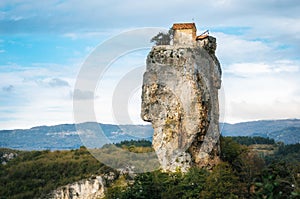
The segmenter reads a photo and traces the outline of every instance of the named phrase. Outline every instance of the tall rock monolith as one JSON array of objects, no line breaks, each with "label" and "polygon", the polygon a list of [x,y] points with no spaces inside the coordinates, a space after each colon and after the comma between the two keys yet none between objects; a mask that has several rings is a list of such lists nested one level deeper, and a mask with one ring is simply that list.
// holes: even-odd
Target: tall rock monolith
[{"label": "tall rock monolith", "polygon": [[216,39],[207,34],[196,36],[196,27],[193,23],[186,24],[173,24],[174,36],[173,45],[162,45],[154,46],[147,56],[147,66],[143,78],[141,118],[145,121],[151,122],[154,129],[152,145],[155,150],[163,171],[177,171],[178,169],[184,172],[188,170],[191,166],[196,166],[204,168],[211,168],[219,163],[219,152],[220,154],[219,139],[220,134],[219,127],[219,110],[218,91],[221,86],[221,68],[218,60],[215,55],[216,45]]}]

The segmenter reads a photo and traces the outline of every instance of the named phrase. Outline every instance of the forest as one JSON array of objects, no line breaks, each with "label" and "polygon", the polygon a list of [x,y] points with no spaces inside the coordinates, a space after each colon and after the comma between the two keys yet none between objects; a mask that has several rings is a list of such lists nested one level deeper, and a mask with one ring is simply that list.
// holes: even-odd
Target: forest
[{"label": "forest", "polygon": [[[296,198],[300,198],[300,144],[286,145],[282,143],[277,143],[267,138],[261,138],[245,137],[241,138],[231,137],[221,137],[221,163],[210,171],[194,167],[188,172],[184,174],[179,172],[171,173],[156,171],[132,175],[120,175],[116,181],[109,185],[105,194],[107,199],[116,198],[186,198],[265,198],[269,199]],[[7,149],[0,149],[1,158],[4,153],[11,152],[18,156],[4,164],[0,164],[0,199],[15,198],[42,198],[47,196],[47,194],[56,188],[81,179],[88,178],[92,175],[100,175],[112,171],[117,173],[117,171],[104,165],[94,158],[84,146],[79,149],[64,151],[18,151]],[[140,153],[152,151],[151,142],[143,140],[137,141],[124,141],[115,145],[125,150],[129,150],[133,152]],[[257,144],[274,145],[274,151],[268,155],[251,150],[250,145]],[[122,158],[114,154],[116,159]]]},{"label": "forest", "polygon": [[[300,179],[300,144],[286,145],[280,143],[276,143],[268,138],[238,137],[221,137],[221,155],[222,163],[220,164],[211,171],[194,167],[190,171],[185,174],[179,172],[173,173],[166,173],[158,171],[140,174],[135,177],[134,182],[125,186],[111,186],[106,194],[106,198],[110,199],[115,198],[125,199],[134,198],[181,198],[185,199],[200,198],[214,199],[219,198],[258,198],[276,199],[293,198],[300,198],[300,191],[299,187]],[[271,155],[266,156],[252,151],[246,146],[259,143],[260,144],[271,144],[278,145],[276,151]]]}]

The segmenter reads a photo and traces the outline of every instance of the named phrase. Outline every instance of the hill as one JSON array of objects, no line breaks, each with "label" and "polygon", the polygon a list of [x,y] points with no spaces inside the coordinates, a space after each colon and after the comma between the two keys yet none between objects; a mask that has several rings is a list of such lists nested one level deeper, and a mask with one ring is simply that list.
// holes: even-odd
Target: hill
[{"label": "hill", "polygon": [[[73,190],[74,186],[81,187],[90,187],[98,176],[103,179],[101,186],[92,189],[92,193],[105,187],[102,191],[105,195],[105,199],[127,198],[215,198],[299,198],[300,194],[299,186],[300,182],[299,171],[300,173],[300,144],[290,145],[281,145],[275,154],[269,154],[265,157],[257,156],[256,153],[252,153],[247,146],[239,144],[229,137],[221,138],[221,156],[222,162],[209,172],[207,170],[194,167],[184,175],[180,172],[171,173],[156,171],[131,175],[127,173],[122,174],[120,170],[111,169],[94,158],[84,146],[77,150],[59,151],[21,151],[6,149],[0,149],[0,155],[11,154],[15,154],[14,158],[7,161],[6,164],[0,164],[0,198],[13,198],[17,199],[30,198],[52,198],[52,193],[64,192],[72,194],[69,196],[80,196],[87,191],[85,188]],[[126,150],[132,150],[138,153],[147,151],[151,143],[143,140],[138,142],[134,141],[128,141],[116,144]],[[114,154],[115,159],[123,159],[119,154]]]},{"label": "hill", "polygon": [[[23,199],[24,198],[49,198],[47,195],[58,187],[83,179],[89,178],[94,175],[98,175],[112,171],[115,172],[114,170],[106,166],[93,157],[85,147],[79,148],[81,149],[64,151],[54,151],[52,152],[48,150],[42,151],[24,151],[10,150],[8,154],[15,154],[15,157],[4,164],[0,164],[0,199],[9,198]],[[0,155],[8,153],[8,149],[0,149]]]},{"label": "hill", "polygon": [[278,141],[282,141],[286,144],[289,144],[300,143],[300,127],[286,127],[288,128],[284,128],[284,129],[272,132],[267,136],[274,139]]},{"label": "hill", "polygon": [[[98,133],[99,129],[102,131],[106,139],[108,139],[111,143],[115,143],[120,142],[124,140],[132,140],[146,139],[151,140],[152,133],[153,131],[150,125],[117,125],[94,123],[84,123],[80,124],[79,128],[74,124],[64,124],[52,126],[41,126],[35,127],[28,129],[4,130],[0,130],[0,148],[9,148],[23,150],[43,150],[47,149],[52,150],[78,149],[80,146],[85,145],[82,140],[87,138],[89,135],[85,132],[83,132],[79,129],[85,129],[83,128],[91,129],[91,125],[94,129],[92,129],[93,133]],[[107,143],[102,143],[100,147]]]},{"label": "hill", "polygon": [[[48,126],[40,126],[29,129],[4,130],[0,130],[0,147],[5,148],[9,148],[23,150],[42,150],[47,149],[54,150],[77,149],[84,144],[82,140],[88,137],[88,135],[80,131],[75,124],[60,124],[62,125]],[[232,124],[225,123],[220,125],[221,127],[221,132],[223,136],[252,136],[268,137],[273,139],[277,142],[283,142],[287,144],[300,143],[300,119],[288,119],[286,120],[270,120],[247,122]],[[101,142],[100,148],[103,144],[110,143],[115,143],[127,140],[139,140],[141,139],[152,140],[153,130],[151,125],[118,125],[95,123],[88,123],[79,124],[81,129],[82,129],[93,125],[102,129],[106,141]],[[94,128],[94,133],[100,129]]]},{"label": "hill", "polygon": [[220,125],[221,127],[221,132],[223,136],[253,136],[268,137],[273,139],[277,142],[283,142],[287,144],[300,143],[300,119],[287,119],[285,120],[267,120],[247,122],[232,124],[224,123],[224,125]]}]

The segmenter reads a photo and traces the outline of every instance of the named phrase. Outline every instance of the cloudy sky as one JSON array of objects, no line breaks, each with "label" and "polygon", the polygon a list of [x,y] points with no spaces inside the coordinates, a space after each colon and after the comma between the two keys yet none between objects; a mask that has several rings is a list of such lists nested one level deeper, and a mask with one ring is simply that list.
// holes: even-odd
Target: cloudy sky
[{"label": "cloudy sky", "polygon": [[[236,122],[269,119],[300,118],[300,4],[298,0],[216,0],[212,1],[192,0],[167,0],[163,1],[119,0],[106,1],[102,0],[81,1],[77,0],[0,0],[0,129],[26,128],[38,125],[49,125],[74,122],[73,113],[73,96],[76,80],[84,62],[98,46],[124,32],[138,28],[153,27],[169,28],[174,22],[196,22],[199,34],[209,28],[211,34],[217,38],[218,45],[217,54],[222,66],[223,74],[222,102],[221,109],[223,113],[222,120],[232,123]],[[98,122],[117,123],[112,113],[113,92],[117,87],[119,81],[131,71],[143,64],[147,51],[141,50],[117,59],[110,67],[105,76],[101,78],[102,84],[98,86],[94,93],[82,93],[80,100],[91,98],[95,99],[95,111]],[[141,123],[139,116],[139,88],[132,93],[128,103],[129,110],[126,110],[134,123]]]}]

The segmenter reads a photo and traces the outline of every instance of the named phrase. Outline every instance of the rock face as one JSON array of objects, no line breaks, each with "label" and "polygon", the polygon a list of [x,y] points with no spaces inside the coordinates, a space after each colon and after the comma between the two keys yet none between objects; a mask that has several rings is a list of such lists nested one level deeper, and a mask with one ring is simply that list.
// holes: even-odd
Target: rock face
[{"label": "rock face", "polygon": [[104,185],[102,176],[96,176],[89,179],[79,181],[62,187],[54,191],[49,198],[54,199],[96,199],[105,197],[104,192]]},{"label": "rock face", "polygon": [[2,165],[6,165],[7,163],[8,162],[13,159],[17,157],[18,155],[17,153],[9,152],[1,154],[0,155],[0,162]]},{"label": "rock face", "polygon": [[217,164],[219,160],[219,112],[218,91],[221,85],[221,72],[220,65],[215,55],[216,43],[215,38],[209,36],[202,40],[195,41],[193,45],[174,45],[154,46],[148,55],[147,60],[147,68],[143,78],[141,118],[145,121],[151,122],[154,129],[153,141],[153,145],[163,170],[168,171],[174,171],[179,169],[184,172],[191,166],[196,166],[210,168]]}]

